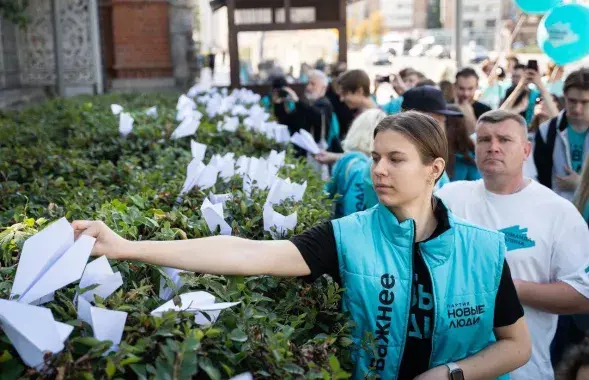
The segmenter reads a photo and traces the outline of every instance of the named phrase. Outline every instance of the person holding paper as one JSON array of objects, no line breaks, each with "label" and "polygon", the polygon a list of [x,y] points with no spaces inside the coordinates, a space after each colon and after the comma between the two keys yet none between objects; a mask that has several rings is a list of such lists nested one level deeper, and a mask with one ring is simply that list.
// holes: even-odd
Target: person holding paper
[{"label": "person holding paper", "polygon": [[[473,225],[456,218],[440,200],[433,196],[434,187],[444,171],[448,149],[444,129],[430,116],[411,111],[384,118],[377,126],[374,133],[372,176],[380,202],[376,207],[314,227],[288,240],[257,241],[227,236],[175,241],[128,241],[117,235],[101,221],[77,221],[73,223],[76,233],[96,237],[93,254],[120,260],[133,260],[202,273],[229,275],[301,276],[311,281],[326,273],[344,287],[343,307],[355,322],[353,334],[355,367],[353,373],[355,379],[373,376],[385,379],[415,379],[419,380],[460,379],[476,380],[497,378],[525,364],[530,356],[530,339],[508,266],[504,258],[506,247],[502,233]],[[374,349],[366,348],[366,332],[376,339]]]}]

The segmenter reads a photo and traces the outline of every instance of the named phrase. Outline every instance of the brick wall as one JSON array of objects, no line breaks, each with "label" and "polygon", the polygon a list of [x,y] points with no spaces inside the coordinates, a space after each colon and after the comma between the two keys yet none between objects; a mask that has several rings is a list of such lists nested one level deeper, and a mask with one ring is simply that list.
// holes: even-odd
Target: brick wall
[{"label": "brick wall", "polygon": [[110,4],[111,8],[112,42],[112,51],[113,75],[117,78],[144,78],[167,77],[172,76],[173,71],[170,48],[170,39],[168,9],[169,5],[167,0],[112,0]]}]

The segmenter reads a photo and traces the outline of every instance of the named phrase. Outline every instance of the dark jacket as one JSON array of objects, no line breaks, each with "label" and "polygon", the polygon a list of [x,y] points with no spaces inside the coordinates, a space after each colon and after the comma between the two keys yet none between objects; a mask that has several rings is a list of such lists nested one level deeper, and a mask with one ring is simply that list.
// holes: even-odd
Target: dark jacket
[{"label": "dark jacket", "polygon": [[316,142],[320,142],[321,136],[322,118],[325,124],[324,137],[327,137],[331,123],[333,112],[333,107],[326,97],[321,98],[312,102],[302,99],[295,103],[294,110],[287,112],[284,103],[278,104],[273,104],[274,113],[279,123],[287,125],[291,134],[296,133],[300,128],[309,131],[313,136]]},{"label": "dark jacket", "polygon": [[327,90],[326,95],[332,105],[340,126],[340,140],[344,139],[355,117],[355,110],[351,110],[346,104],[341,101],[339,95],[335,92],[331,83],[330,83]]}]

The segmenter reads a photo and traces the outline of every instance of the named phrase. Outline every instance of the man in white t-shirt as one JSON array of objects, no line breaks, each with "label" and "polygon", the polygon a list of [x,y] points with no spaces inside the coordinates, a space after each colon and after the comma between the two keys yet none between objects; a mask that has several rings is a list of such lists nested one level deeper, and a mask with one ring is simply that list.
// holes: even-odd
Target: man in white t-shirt
[{"label": "man in white t-shirt", "polygon": [[582,217],[571,203],[537,182],[523,177],[522,171],[524,160],[530,155],[531,145],[527,138],[525,119],[520,116],[506,111],[496,110],[485,114],[477,121],[476,163],[484,179],[477,181],[462,181],[448,184],[436,193],[455,214],[473,223],[504,232],[508,251],[506,256],[521,302],[524,306],[526,320],[531,334],[533,346],[532,357],[528,363],[511,374],[511,380],[549,380],[554,378],[549,349],[556,330],[558,314],[588,313],[589,306],[589,231]]}]

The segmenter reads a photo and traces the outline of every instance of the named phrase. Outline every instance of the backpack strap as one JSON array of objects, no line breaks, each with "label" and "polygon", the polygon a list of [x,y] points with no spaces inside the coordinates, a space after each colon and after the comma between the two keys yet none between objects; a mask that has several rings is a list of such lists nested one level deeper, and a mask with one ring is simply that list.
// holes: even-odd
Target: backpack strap
[{"label": "backpack strap", "polygon": [[535,145],[533,154],[534,162],[536,166],[538,174],[538,181],[543,185],[552,188],[553,155],[556,137],[558,129],[558,117],[551,119],[548,128],[546,140],[542,138],[540,131],[537,131],[535,138]]}]

